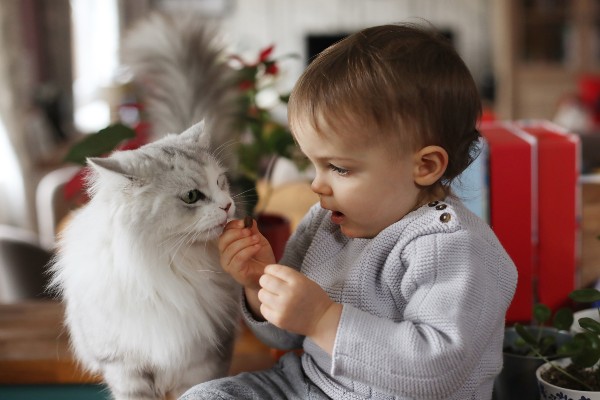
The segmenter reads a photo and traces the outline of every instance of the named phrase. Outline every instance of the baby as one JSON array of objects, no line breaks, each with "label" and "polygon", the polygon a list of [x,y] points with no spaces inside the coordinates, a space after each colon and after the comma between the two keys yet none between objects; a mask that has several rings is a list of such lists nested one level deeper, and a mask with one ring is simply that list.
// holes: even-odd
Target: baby
[{"label": "baby", "polygon": [[517,279],[516,268],[487,224],[468,211],[450,190],[450,183],[476,158],[477,124],[481,109],[478,93],[469,71],[450,43],[426,27],[411,25],[389,25],[367,28],[331,46],[314,60],[296,83],[289,104],[289,121],[297,144],[316,169],[311,187],[321,201],[311,208],[288,243],[283,257],[277,264],[270,246],[254,224],[247,228],[240,219],[229,222],[219,241],[222,267],[244,287],[242,310],[247,324],[264,343],[280,349],[303,349],[303,353],[287,352],[272,369],[212,381],[192,388],[182,399],[491,399],[493,382],[501,368],[505,312],[513,296]]}]

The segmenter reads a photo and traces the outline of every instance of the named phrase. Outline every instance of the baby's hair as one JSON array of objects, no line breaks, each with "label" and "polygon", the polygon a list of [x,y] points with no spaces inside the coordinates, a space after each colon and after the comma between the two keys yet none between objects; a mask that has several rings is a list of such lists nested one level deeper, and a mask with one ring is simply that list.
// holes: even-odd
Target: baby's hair
[{"label": "baby's hair", "polygon": [[305,123],[322,135],[331,133],[352,135],[350,139],[365,145],[393,140],[395,146],[388,146],[396,151],[412,151],[428,145],[442,146],[449,154],[448,166],[440,182],[441,187],[449,194],[449,184],[477,157],[476,141],[480,136],[477,130],[477,122],[481,114],[481,104],[477,88],[468,69],[449,41],[430,26],[404,24],[378,26],[362,30],[336,43],[318,55],[305,70],[293,89],[289,104],[290,124],[293,132]]}]

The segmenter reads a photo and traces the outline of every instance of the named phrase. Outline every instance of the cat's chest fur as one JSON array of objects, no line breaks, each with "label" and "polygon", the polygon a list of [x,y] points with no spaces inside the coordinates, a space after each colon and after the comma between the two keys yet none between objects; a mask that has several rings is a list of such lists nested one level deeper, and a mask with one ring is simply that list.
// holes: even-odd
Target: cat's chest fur
[{"label": "cat's chest fur", "polygon": [[[67,308],[67,320],[76,342],[79,336],[90,339],[102,332],[104,339],[96,342],[98,347],[92,350],[98,359],[109,359],[119,354],[127,354],[145,363],[160,365],[185,365],[189,360],[189,353],[199,342],[205,345],[218,346],[222,337],[236,330],[233,322],[237,313],[237,287],[231,277],[223,272],[219,264],[215,241],[187,244],[173,254],[168,244],[150,246],[119,235],[120,230],[111,225],[97,231],[93,243],[81,243],[80,254],[75,257],[87,262],[69,262],[64,271],[64,285]],[[84,214],[96,211],[91,207],[76,217],[66,234],[74,237],[71,242],[82,238],[81,233],[90,229]]]}]

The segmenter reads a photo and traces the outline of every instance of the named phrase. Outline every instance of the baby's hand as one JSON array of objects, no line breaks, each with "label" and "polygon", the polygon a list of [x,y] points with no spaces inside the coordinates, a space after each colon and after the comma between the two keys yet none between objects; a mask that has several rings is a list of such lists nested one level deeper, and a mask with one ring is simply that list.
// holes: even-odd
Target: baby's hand
[{"label": "baby's hand", "polygon": [[231,221],[226,225],[222,234],[219,239],[220,262],[224,270],[230,274],[235,280],[246,288],[257,290],[260,288],[258,281],[263,272],[265,266],[275,262],[275,258],[271,247],[267,240],[258,230],[256,224],[252,219],[247,217],[243,220],[235,220]]},{"label": "baby's hand", "polygon": [[261,303],[260,310],[265,319],[278,327],[301,335],[310,336],[316,333],[319,324],[330,307],[335,304],[318,284],[299,272],[289,267],[281,265],[269,265],[264,270],[264,274],[260,279],[261,289],[257,295]]}]

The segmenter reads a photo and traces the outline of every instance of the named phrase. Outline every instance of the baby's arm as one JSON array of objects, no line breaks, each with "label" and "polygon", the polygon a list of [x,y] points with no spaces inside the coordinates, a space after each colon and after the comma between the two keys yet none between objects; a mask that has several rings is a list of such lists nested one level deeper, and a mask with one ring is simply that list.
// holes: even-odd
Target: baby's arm
[{"label": "baby's arm", "polygon": [[[332,374],[367,383],[387,391],[413,398],[445,398],[466,386],[469,379],[481,382],[496,374],[501,367],[505,311],[510,302],[516,281],[515,267],[498,245],[495,250],[484,235],[460,231],[446,234],[424,235],[407,244],[397,265],[389,264],[390,287],[395,304],[403,305],[403,320],[396,321],[367,312],[346,303],[343,308],[333,353]],[[395,280],[395,271],[402,276],[402,281]]]},{"label": "baby's arm", "polygon": [[[260,286],[258,281],[264,270],[266,265],[275,263],[273,255],[272,261],[266,263],[259,268],[260,272],[255,276],[256,280],[250,279],[249,285],[245,285],[246,300],[242,305],[243,315],[246,323],[260,340],[269,346],[281,349],[293,349],[301,347],[304,339],[303,335],[289,332],[266,321],[260,312],[260,302],[257,295]],[[301,264],[311,242],[317,227],[313,222],[316,214],[324,212],[317,203],[304,217],[287,243],[285,252],[281,262],[293,269],[297,270]],[[230,255],[226,258],[232,258],[229,262],[224,256],[225,251],[235,253],[235,249],[231,247],[238,238],[239,233],[233,234],[228,230],[243,230],[243,222],[238,220],[230,222],[224,232],[219,244],[222,254],[221,259],[224,267],[235,272],[236,268],[231,264],[236,263]],[[253,234],[260,235],[253,225],[252,230]],[[254,246],[251,242],[245,246]],[[259,258],[257,254],[254,258]]]},{"label": "baby's arm", "polygon": [[326,352],[332,355],[338,325],[342,310],[342,305],[331,300],[327,294],[318,284],[294,269],[281,265],[269,265],[264,270],[264,274],[259,281],[262,288],[258,293],[258,297],[261,303],[260,311],[264,318],[276,326],[294,333],[309,337]]},{"label": "baby's arm", "polygon": [[254,220],[251,226],[246,227],[247,221],[239,220],[229,221],[225,227],[223,233],[219,239],[220,262],[224,270],[243,286],[249,310],[258,320],[263,319],[260,313],[260,303],[258,299],[258,292],[260,287],[258,282],[263,273],[265,266],[275,262],[273,251],[268,241],[258,230]]}]

